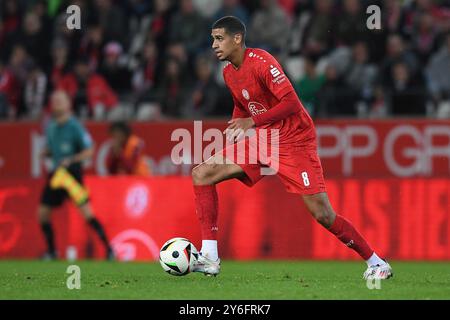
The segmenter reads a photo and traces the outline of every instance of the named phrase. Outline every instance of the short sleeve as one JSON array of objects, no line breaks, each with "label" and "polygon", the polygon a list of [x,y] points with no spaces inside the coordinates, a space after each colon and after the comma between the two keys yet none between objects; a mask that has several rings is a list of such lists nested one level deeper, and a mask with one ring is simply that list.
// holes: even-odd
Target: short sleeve
[{"label": "short sleeve", "polygon": [[276,98],[280,100],[288,93],[294,90],[292,85],[279,64],[269,53],[267,56],[263,58],[263,61],[260,61],[258,65],[258,74],[261,81]]},{"label": "short sleeve", "polygon": [[76,133],[77,141],[79,145],[82,150],[86,149],[91,148],[93,144],[91,136],[87,130],[81,125],[80,124],[76,126]]}]

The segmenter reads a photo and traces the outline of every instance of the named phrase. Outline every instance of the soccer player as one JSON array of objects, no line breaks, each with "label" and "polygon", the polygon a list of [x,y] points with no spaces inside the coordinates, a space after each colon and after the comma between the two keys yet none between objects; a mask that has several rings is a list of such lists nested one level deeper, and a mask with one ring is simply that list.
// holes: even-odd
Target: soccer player
[{"label": "soccer player", "polygon": [[43,155],[52,158],[53,166],[42,193],[40,205],[38,209],[39,222],[47,244],[47,251],[43,258],[52,260],[57,258],[54,240],[54,234],[50,219],[52,209],[61,205],[70,196],[77,206],[80,212],[102,241],[106,251],[106,257],[110,260],[114,259],[114,254],[101,224],[95,217],[89,202],[89,198],[83,184],[83,175],[82,162],[92,157],[93,151],[91,137],[84,127],[71,115],[71,104],[69,96],[63,91],[55,91],[51,96],[51,107],[53,118],[46,129],[46,148]]},{"label": "soccer player", "polygon": [[247,148],[251,139],[242,134],[253,128],[257,131],[263,129],[279,129],[279,139],[277,144],[279,151],[277,174],[288,192],[299,194],[302,198],[312,216],[326,229],[333,234],[344,244],[358,253],[367,263],[368,267],[363,276],[364,279],[388,279],[393,273],[389,264],[378,256],[349,220],[335,213],[328,199],[320,160],[317,153],[316,137],[313,121],[301,103],[292,86],[276,59],[267,52],[256,48],[245,48],[245,25],[234,16],[226,16],[213,23],[211,35],[213,39],[212,47],[219,60],[229,62],[223,69],[224,80],[232,95],[234,102],[234,112],[225,133],[228,140],[235,142],[192,169],[196,211],[201,226],[202,242],[199,258],[194,270],[209,275],[217,275],[220,271],[220,261],[217,248],[218,197],[215,184],[228,179],[236,178],[251,187],[263,177],[261,170],[265,163],[259,157],[257,163],[249,163],[248,155],[244,155],[247,161],[235,161],[232,150],[235,145],[244,144]]}]

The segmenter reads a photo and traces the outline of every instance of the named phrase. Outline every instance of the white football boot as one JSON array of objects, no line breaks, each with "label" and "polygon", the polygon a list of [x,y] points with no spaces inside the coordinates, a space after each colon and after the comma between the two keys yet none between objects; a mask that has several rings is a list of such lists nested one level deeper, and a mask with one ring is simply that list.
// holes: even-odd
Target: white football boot
[{"label": "white football boot", "polygon": [[220,260],[219,258],[216,262],[202,255],[202,253],[199,253],[198,258],[194,266],[193,271],[194,272],[199,272],[205,274],[203,275],[212,276],[217,276],[220,272]]},{"label": "white football boot", "polygon": [[369,266],[363,275],[363,279],[367,280],[370,279],[377,279],[382,280],[391,278],[393,275],[393,271],[389,263],[385,262],[384,264],[379,264],[371,266]]}]

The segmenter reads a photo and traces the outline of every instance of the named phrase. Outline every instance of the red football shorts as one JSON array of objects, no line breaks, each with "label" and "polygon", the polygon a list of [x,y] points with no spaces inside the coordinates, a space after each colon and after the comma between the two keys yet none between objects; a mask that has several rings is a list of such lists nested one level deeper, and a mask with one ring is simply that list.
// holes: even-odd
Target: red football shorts
[{"label": "red football shorts", "polygon": [[322,192],[326,192],[326,190],[321,163],[317,153],[317,147],[315,143],[310,143],[303,147],[289,145],[277,144],[278,148],[269,143],[266,148],[261,148],[254,142],[257,140],[250,138],[245,139],[230,145],[218,152],[234,163],[240,166],[247,175],[239,179],[248,186],[251,187],[270,172],[275,173],[281,180],[288,192],[308,195]]}]

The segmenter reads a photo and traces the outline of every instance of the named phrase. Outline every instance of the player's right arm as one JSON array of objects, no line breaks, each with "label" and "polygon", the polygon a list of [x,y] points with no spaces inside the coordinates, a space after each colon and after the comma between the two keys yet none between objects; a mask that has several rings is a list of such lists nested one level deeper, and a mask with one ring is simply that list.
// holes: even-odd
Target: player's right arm
[{"label": "player's right arm", "polygon": [[76,134],[75,141],[81,151],[68,158],[63,159],[60,165],[67,167],[74,163],[80,163],[93,157],[94,151],[92,139],[88,131],[78,123],[75,126],[75,130]]},{"label": "player's right arm", "polygon": [[237,142],[238,138],[242,136],[247,129],[236,129],[237,122],[250,120],[248,126],[253,128],[254,123],[250,114],[247,109],[244,108],[234,96],[231,90],[229,90],[231,95],[232,95],[233,101],[234,106],[232,115],[232,119],[228,122],[229,126],[225,129],[224,133],[230,142]]},{"label": "player's right arm", "polygon": [[228,82],[226,72],[226,68],[224,68],[223,75],[225,82],[230,93],[233,99],[234,108],[233,109],[232,119],[228,122],[228,126],[223,132],[227,138],[231,142],[235,142],[239,140],[248,129],[254,127],[254,122],[251,115],[246,107],[244,107],[234,95],[233,92],[228,85]]},{"label": "player's right arm", "polygon": [[50,143],[51,135],[49,126],[47,126],[47,128],[45,130],[45,143],[42,149],[40,154],[41,160],[45,161],[45,159],[51,157]]},{"label": "player's right arm", "polygon": [[245,118],[250,117],[250,115],[239,103],[235,98],[232,94],[232,96],[234,105],[232,116],[232,119],[241,118]]}]

